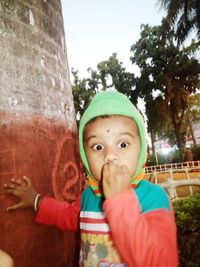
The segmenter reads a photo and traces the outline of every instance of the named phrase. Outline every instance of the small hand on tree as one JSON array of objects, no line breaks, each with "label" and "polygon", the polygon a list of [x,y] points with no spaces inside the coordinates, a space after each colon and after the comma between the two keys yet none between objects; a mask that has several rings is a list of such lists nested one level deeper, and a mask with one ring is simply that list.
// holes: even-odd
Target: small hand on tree
[{"label": "small hand on tree", "polygon": [[16,210],[20,208],[27,208],[31,207],[34,208],[35,198],[36,200],[37,193],[34,188],[32,184],[31,179],[25,176],[23,176],[22,179],[19,179],[17,180],[13,178],[14,179],[11,179],[10,183],[4,185],[4,189],[5,189],[7,193],[11,194],[18,197],[19,198],[19,202],[16,204],[7,208],[7,211],[11,211]]}]

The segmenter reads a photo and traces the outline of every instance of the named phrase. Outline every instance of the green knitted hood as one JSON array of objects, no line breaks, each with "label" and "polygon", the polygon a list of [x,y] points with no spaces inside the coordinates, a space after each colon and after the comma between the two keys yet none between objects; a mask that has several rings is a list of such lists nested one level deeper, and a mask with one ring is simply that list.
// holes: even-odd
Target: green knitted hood
[{"label": "green knitted hood", "polygon": [[133,178],[137,176],[139,173],[144,172],[144,165],[146,161],[147,148],[145,127],[143,119],[140,113],[127,97],[123,94],[116,91],[103,91],[96,94],[92,100],[88,107],[85,111],[80,121],[79,132],[79,136],[80,154],[84,165],[87,170],[89,175],[91,176],[90,168],[89,167],[84,148],[83,137],[83,132],[86,125],[93,118],[105,115],[121,115],[133,118],[136,123],[138,127],[139,132],[141,141],[141,149],[139,158],[138,165],[136,172]]}]

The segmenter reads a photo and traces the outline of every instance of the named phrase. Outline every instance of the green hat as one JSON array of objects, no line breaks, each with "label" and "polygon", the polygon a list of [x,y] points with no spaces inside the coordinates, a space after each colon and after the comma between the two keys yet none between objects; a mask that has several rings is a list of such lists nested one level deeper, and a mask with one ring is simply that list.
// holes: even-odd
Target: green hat
[{"label": "green hat", "polygon": [[86,125],[93,118],[105,115],[121,115],[133,118],[138,127],[139,132],[141,141],[141,149],[139,158],[138,165],[136,172],[133,178],[137,176],[139,173],[144,172],[144,165],[146,161],[147,148],[146,137],[146,133],[143,119],[140,113],[137,109],[128,98],[128,97],[123,94],[116,91],[103,91],[96,94],[93,98],[88,107],[85,111],[80,121],[79,132],[79,138],[80,154],[84,165],[90,176],[91,174],[88,162],[86,156],[84,148],[83,137],[83,132]]}]

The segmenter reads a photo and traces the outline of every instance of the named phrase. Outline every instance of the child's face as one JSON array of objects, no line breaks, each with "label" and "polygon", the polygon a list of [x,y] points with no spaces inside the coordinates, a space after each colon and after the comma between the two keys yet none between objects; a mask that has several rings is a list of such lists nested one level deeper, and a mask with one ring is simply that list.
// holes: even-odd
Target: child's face
[{"label": "child's face", "polygon": [[130,179],[136,171],[140,152],[140,138],[137,127],[136,123],[130,118],[123,116],[116,116],[118,115],[105,118],[98,118],[94,121],[89,123],[85,128],[84,133],[84,146],[91,173],[94,178],[99,181],[101,180],[101,176],[102,170],[103,165],[111,161],[120,166],[125,166],[129,169]]}]

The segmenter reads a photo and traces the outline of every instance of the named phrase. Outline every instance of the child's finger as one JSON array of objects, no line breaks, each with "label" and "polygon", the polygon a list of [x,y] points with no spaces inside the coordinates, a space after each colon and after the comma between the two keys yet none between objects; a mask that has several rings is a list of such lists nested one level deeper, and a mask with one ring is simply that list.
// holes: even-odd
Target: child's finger
[{"label": "child's finger", "polygon": [[7,211],[13,211],[18,209],[22,207],[21,202],[20,202],[16,204],[7,208]]},{"label": "child's finger", "polygon": [[9,189],[14,189],[15,187],[12,183],[10,184],[4,184],[3,186],[6,190],[7,191]]},{"label": "child's finger", "polygon": [[107,175],[108,169],[108,165],[106,164],[104,164],[102,168],[102,174],[103,176]]},{"label": "child's finger", "polygon": [[20,195],[19,192],[20,191],[18,191],[14,188],[6,188],[6,192],[9,194],[16,195],[14,196],[19,196]]},{"label": "child's finger", "polygon": [[22,177],[22,178],[26,183],[29,188],[32,184],[31,181],[31,179],[25,176]]},{"label": "child's finger", "polygon": [[117,164],[112,161],[111,161],[107,163],[108,166],[109,174],[111,177],[115,176],[115,174],[117,170],[119,167],[120,166],[116,165]]},{"label": "child's finger", "polygon": [[106,164],[103,166],[102,175],[102,181],[103,191],[106,198],[109,195],[110,191],[111,184],[112,182],[110,180],[110,175],[109,168],[108,164]]},{"label": "child's finger", "polygon": [[23,186],[21,187],[25,186],[24,182],[23,181],[18,179],[19,180],[17,180],[13,178],[11,180],[11,184],[14,186]]},{"label": "child's finger", "polygon": [[23,195],[25,191],[26,193],[26,188],[16,185],[12,184],[5,184],[4,187],[5,191],[10,194],[12,194],[19,197],[22,193]]},{"label": "child's finger", "polygon": [[8,184],[4,184],[4,186],[3,186],[7,192],[10,190],[12,191],[18,188],[19,188],[19,184],[15,183],[10,183]]},{"label": "child's finger", "polygon": [[109,178],[108,180],[109,174],[109,169],[108,164],[105,164],[102,169],[102,174],[103,184],[106,180],[108,183]]}]

